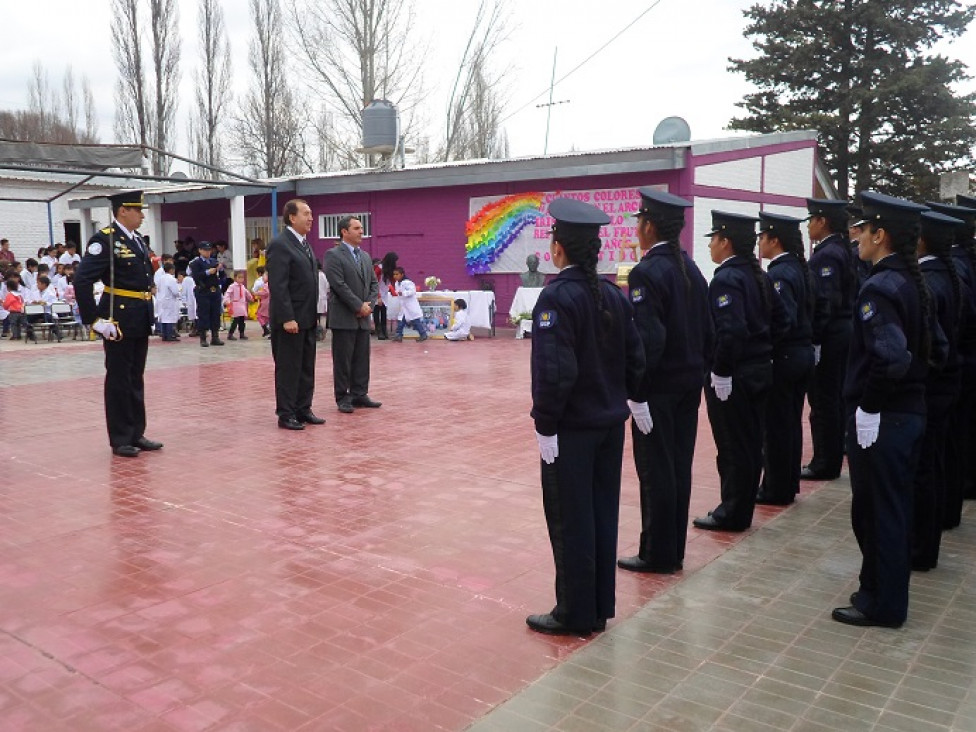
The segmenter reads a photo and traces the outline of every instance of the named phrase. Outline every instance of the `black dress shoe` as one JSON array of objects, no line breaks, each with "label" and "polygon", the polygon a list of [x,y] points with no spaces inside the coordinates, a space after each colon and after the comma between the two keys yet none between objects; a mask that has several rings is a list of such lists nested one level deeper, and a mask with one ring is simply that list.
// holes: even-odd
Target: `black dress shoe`
[{"label": "black dress shoe", "polygon": [[112,450],[114,455],[124,457],[137,457],[141,451],[138,447],[130,445],[113,446]]},{"label": "black dress shoe", "polygon": [[758,493],[756,500],[756,505],[785,506],[792,504],[794,501],[793,497],[787,500],[762,493]]},{"label": "black dress shoe", "polygon": [[309,411],[308,413],[298,416],[297,420],[302,423],[317,425],[326,424],[326,419],[318,417]]},{"label": "black dress shoe", "polygon": [[541,633],[552,635],[567,635],[584,637],[591,634],[592,629],[580,630],[574,630],[564,625],[553,617],[550,613],[540,615],[531,615],[526,618],[526,623],[531,629]]},{"label": "black dress shoe", "polygon": [[676,571],[674,567],[667,567],[653,564],[644,560],[637,555],[632,557],[620,558],[617,562],[618,567],[626,570],[641,573],[672,574]]},{"label": "black dress shoe", "polygon": [[352,398],[352,404],[354,407],[369,408],[379,408],[382,403],[370,399],[368,395],[357,397]]},{"label": "black dress shoe", "polygon": [[839,474],[832,475],[820,470],[815,469],[810,466],[806,466],[801,469],[800,476],[800,480],[833,480],[839,477]]},{"label": "black dress shoe", "polygon": [[150,440],[143,436],[139,438],[134,442],[134,446],[144,451],[153,451],[161,449],[163,447],[163,443]]},{"label": "black dress shoe", "polygon": [[749,527],[738,527],[720,522],[710,513],[707,516],[693,519],[693,526],[700,529],[718,531],[741,532],[746,531]]},{"label": "black dress shoe", "polygon": [[593,628],[593,632],[605,632],[607,625],[607,619],[600,619],[595,622]]},{"label": "black dress shoe", "polygon": [[880,621],[869,617],[853,606],[837,608],[832,611],[832,619],[838,622],[850,625],[862,627],[874,627],[897,628],[901,627],[902,622],[897,623]]},{"label": "black dress shoe", "polygon": [[211,345],[216,346],[222,346],[226,343],[218,338],[213,338],[211,344]]},{"label": "black dress shoe", "polygon": [[294,430],[304,430],[304,425],[295,418],[278,418],[278,427],[283,429]]},{"label": "black dress shoe", "polygon": [[351,401],[347,400],[344,400],[337,403],[337,407],[340,412],[348,414],[355,411],[354,407]]}]

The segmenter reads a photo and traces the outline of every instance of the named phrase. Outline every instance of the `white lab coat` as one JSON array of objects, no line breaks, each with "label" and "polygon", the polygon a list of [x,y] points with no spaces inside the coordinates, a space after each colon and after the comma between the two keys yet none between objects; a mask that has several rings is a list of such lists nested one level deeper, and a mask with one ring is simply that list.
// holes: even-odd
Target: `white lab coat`
[{"label": "white lab coat", "polygon": [[162,276],[158,277],[156,299],[159,323],[178,323],[180,313],[180,285],[174,276],[164,272]]},{"label": "white lab coat", "polygon": [[398,294],[397,299],[400,305],[400,319],[405,319],[408,323],[413,321],[422,317],[422,311],[417,297],[416,286],[410,279],[404,279],[396,284],[396,290]]},{"label": "white lab coat", "polygon": [[468,317],[468,313],[467,309],[461,309],[454,312],[454,322],[450,329],[443,336],[449,340],[466,340],[470,332],[470,323]]},{"label": "white lab coat", "polygon": [[188,320],[192,322],[196,320],[196,301],[194,293],[194,280],[189,276],[185,276],[182,282],[178,282],[180,298],[182,302],[186,307]]},{"label": "white lab coat", "polygon": [[319,270],[318,275],[318,290],[317,313],[320,314],[326,314],[328,309],[328,297],[330,289],[326,275],[322,270]]}]

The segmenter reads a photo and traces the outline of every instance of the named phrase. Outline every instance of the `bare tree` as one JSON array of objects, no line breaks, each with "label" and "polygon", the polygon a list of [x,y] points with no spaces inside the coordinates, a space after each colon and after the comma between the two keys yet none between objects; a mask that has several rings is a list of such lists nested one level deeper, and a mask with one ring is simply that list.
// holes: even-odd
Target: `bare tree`
[{"label": "bare tree", "polygon": [[[199,41],[202,52],[201,65],[196,75],[195,93],[196,111],[190,118],[190,143],[194,158],[211,166],[220,167],[224,165],[221,138],[225,109],[230,97],[231,77],[231,58],[224,20],[224,13],[219,0],[199,0],[198,29]],[[194,170],[195,175],[200,177],[217,178],[219,174],[204,167]]]},{"label": "bare tree", "polygon": [[4,134],[14,139],[67,143],[96,141],[96,134],[78,128],[78,91],[71,66],[67,67],[61,86],[56,88],[50,83],[48,72],[39,60],[33,64],[31,75],[28,81],[28,107],[26,111],[4,113]]},{"label": "bare tree", "polygon": [[507,35],[506,11],[502,0],[481,0],[459,67],[448,105],[444,143],[438,157],[443,160],[497,157],[507,155],[507,138],[500,129],[503,107],[500,91],[505,75],[505,70],[493,74],[488,62]]},{"label": "bare tree", "polygon": [[[151,56],[153,68],[155,96],[153,106],[153,146],[166,151],[173,138],[176,111],[178,106],[179,66],[181,43],[178,29],[179,18],[176,0],[149,0],[151,39]],[[152,156],[154,172],[158,175],[168,175],[171,163],[167,156],[154,152]]]},{"label": "bare tree", "polygon": [[41,140],[49,137],[54,123],[59,117],[59,106],[57,96],[51,87],[47,71],[40,61],[35,61],[32,66],[31,76],[28,83],[28,112],[34,116],[38,127],[37,134],[41,135]]},{"label": "bare tree", "polygon": [[302,48],[301,61],[311,74],[310,82],[336,111],[328,144],[337,163],[342,167],[357,167],[362,159],[354,150],[362,145],[362,109],[374,100],[382,98],[394,103],[405,120],[404,129],[410,129],[414,110],[422,96],[422,69],[425,54],[418,44],[413,29],[414,18],[412,0],[290,0],[294,23],[305,31],[299,38]]},{"label": "bare tree", "polygon": [[234,130],[238,151],[244,163],[257,175],[277,177],[312,168],[305,161],[305,147],[303,137],[305,130],[305,114],[297,108],[289,88],[283,46],[295,37],[283,33],[280,0],[249,0],[255,32],[249,47],[248,61],[254,76],[251,87],[240,104],[241,112],[235,121]]},{"label": "bare tree", "polygon": [[82,81],[82,87],[81,91],[85,125],[84,130],[84,138],[90,142],[98,142],[98,120],[94,97],[89,80],[87,76],[83,76]]},{"label": "bare tree", "polygon": [[133,142],[145,146],[150,138],[150,120],[145,93],[147,86],[141,47],[142,46],[138,7],[138,0],[113,0],[112,14],[118,25],[119,34],[111,45],[119,74],[115,122],[116,136],[119,142]]},{"label": "bare tree", "polygon": [[78,101],[75,82],[72,68],[70,64],[65,68],[62,85],[62,103],[64,119],[65,123],[72,129],[77,129],[78,117]]}]

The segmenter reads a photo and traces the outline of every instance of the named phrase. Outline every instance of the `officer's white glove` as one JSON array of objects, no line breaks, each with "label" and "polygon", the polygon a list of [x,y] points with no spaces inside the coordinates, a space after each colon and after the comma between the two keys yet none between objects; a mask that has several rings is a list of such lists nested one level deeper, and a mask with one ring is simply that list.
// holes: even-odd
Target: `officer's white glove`
[{"label": "officer's white glove", "polygon": [[880,428],[881,413],[867,413],[858,407],[855,414],[855,422],[857,434],[857,440],[859,445],[862,449],[866,449],[873,445],[877,440]]},{"label": "officer's white glove", "polygon": [[815,365],[819,364],[821,357],[821,345],[814,344],[813,349],[814,347],[814,357]]},{"label": "officer's white glove", "polygon": [[716,395],[720,401],[724,401],[728,400],[732,392],[732,376],[725,377],[717,375],[713,372],[711,375],[711,385],[714,390]]},{"label": "officer's white glove", "polygon": [[644,402],[640,403],[629,400],[627,402],[636,425],[639,431],[646,435],[652,431],[653,427],[653,421],[649,411],[648,403]]},{"label": "officer's white glove", "polygon": [[548,464],[552,464],[558,456],[558,435],[546,436],[536,432],[536,435],[540,450],[540,454],[543,461]]},{"label": "officer's white glove", "polygon": [[107,320],[99,319],[92,324],[92,329],[100,335],[106,340],[112,341],[117,339],[118,335],[118,332],[115,324]]}]

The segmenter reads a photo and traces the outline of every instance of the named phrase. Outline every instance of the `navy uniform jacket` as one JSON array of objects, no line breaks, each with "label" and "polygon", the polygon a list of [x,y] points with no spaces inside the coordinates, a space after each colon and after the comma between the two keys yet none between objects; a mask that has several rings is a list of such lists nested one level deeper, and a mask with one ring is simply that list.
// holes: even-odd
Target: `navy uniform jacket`
[{"label": "navy uniform jacket", "polygon": [[958,395],[960,387],[961,364],[958,349],[959,317],[960,300],[955,295],[947,265],[942,260],[933,257],[920,262],[919,266],[931,294],[932,307],[942,335],[946,340],[946,358],[944,366],[940,370],[930,369],[925,390],[927,395],[942,395],[953,396]]},{"label": "navy uniform jacket", "polygon": [[789,324],[789,329],[778,345],[779,348],[810,347],[812,340],[812,320],[808,302],[809,282],[798,258],[792,252],[787,252],[772,260],[768,266],[767,273],[784,308]]},{"label": "navy uniform jacket", "polygon": [[600,429],[620,424],[630,416],[627,398],[635,399],[645,367],[643,348],[633,320],[633,310],[627,299],[615,285],[600,278],[605,308],[612,314],[614,325],[608,329],[604,326],[585,274],[579,267],[567,267],[541,292],[533,311],[532,353],[531,360],[533,406],[531,412],[538,433],[545,435],[557,434],[561,429]]},{"label": "navy uniform jacket", "polygon": [[188,266],[188,272],[194,281],[195,289],[206,289],[215,288],[219,293],[219,273],[209,274],[207,270],[218,266],[218,262],[216,257],[205,258],[198,256],[191,261]]},{"label": "navy uniform jacket", "polygon": [[968,255],[964,249],[958,245],[952,247],[951,253],[953,262],[960,280],[961,289],[962,309],[958,345],[963,367],[968,372],[976,371],[976,272]]},{"label": "navy uniform jacket", "polygon": [[114,288],[149,293],[154,285],[151,262],[147,250],[123,232],[116,224],[102,229],[94,234],[89,241],[73,282],[80,315],[83,323],[91,324],[98,318],[109,319],[110,303],[114,302],[111,317],[119,324],[124,337],[149,337],[154,319],[152,298],[147,300],[104,293],[97,305],[94,298],[94,285],[98,280],[110,287],[110,256],[114,258]]},{"label": "navy uniform jacket", "polygon": [[815,323],[813,343],[821,343],[824,336],[834,331],[843,331],[849,328],[854,298],[856,293],[854,264],[851,258],[850,244],[846,236],[835,232],[817,244],[809,261],[809,267],[814,279],[818,295],[825,300],[826,311],[824,329],[819,331]]},{"label": "navy uniform jacket", "polygon": [[646,402],[648,394],[681,393],[703,387],[706,357],[711,351],[711,322],[707,309],[707,283],[692,259],[683,251],[678,255],[683,258],[688,281],[684,277],[669,243],[653,246],[629,273],[628,282],[635,323],[641,338],[647,367],[635,401]]},{"label": "navy uniform jacket", "polygon": [[[925,383],[928,373],[928,364],[919,357],[922,334],[922,311],[916,285],[901,256],[889,255],[875,264],[868,279],[858,294],[843,394],[849,413],[857,407],[868,413],[887,411],[925,415]],[[933,332],[932,354],[938,354],[938,336]]]},{"label": "navy uniform jacket", "polygon": [[732,256],[718,267],[708,288],[708,303],[714,328],[715,340],[710,371],[719,376],[732,376],[735,368],[741,365],[753,365],[771,362],[774,342],[779,342],[789,329],[785,309],[764,272],[763,276],[769,286],[771,308],[767,309],[763,304],[762,295],[750,261],[740,256]]}]

